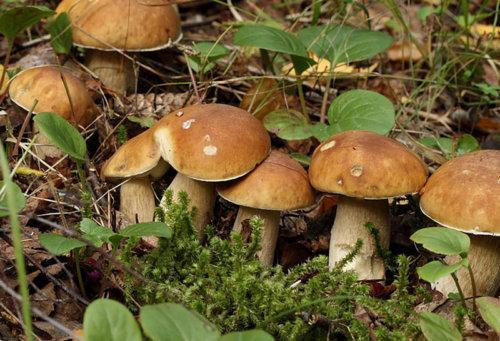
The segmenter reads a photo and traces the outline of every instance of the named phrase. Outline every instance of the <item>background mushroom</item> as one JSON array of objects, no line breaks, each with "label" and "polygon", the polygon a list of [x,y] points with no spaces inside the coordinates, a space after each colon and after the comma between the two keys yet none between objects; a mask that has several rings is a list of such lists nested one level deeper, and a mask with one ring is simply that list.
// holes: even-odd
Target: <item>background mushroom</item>
[{"label": "background mushroom", "polygon": [[249,113],[236,107],[220,104],[197,104],[172,112],[159,121],[154,131],[154,135],[160,149],[162,156],[178,173],[168,188],[174,192],[174,197],[181,191],[186,191],[193,206],[197,208],[197,214],[194,220],[195,227],[200,231],[209,223],[212,216],[216,198],[214,182],[228,181],[243,176],[252,170],[267,157],[270,151],[270,137],[260,122]]},{"label": "background mushroom", "polygon": [[312,186],[319,191],[341,194],[338,200],[336,215],[331,234],[329,256],[329,269],[351,252],[358,238],[363,240],[363,246],[359,254],[347,265],[347,269],[355,270],[359,278],[365,280],[379,280],[385,278],[385,271],[383,261],[377,254],[373,236],[364,226],[368,222],[372,222],[379,231],[381,247],[388,248],[390,240],[390,226],[388,202],[389,198],[418,192],[427,179],[427,167],[419,157],[397,141],[368,131],[347,131],[333,136],[319,145],[313,153],[309,170],[309,176]]},{"label": "background mushroom", "polygon": [[97,75],[104,85],[120,94],[124,93],[135,84],[134,70],[131,60],[117,51],[137,52],[158,50],[168,47],[180,34],[180,20],[177,12],[173,6],[168,4],[148,4],[148,2],[137,0],[63,0],[56,9],[57,13],[67,12],[71,21],[73,30],[73,40],[75,45],[89,49],[86,54],[87,66]]},{"label": "background mushroom", "polygon": [[226,183],[222,183],[217,186],[218,193],[225,199],[240,206],[233,230],[241,231],[243,221],[257,215],[264,220],[264,224],[262,229],[261,250],[258,257],[264,265],[272,266],[279,231],[280,211],[300,209],[312,205],[314,201],[314,191],[310,185],[307,173],[299,163],[286,154],[273,150],[266,159],[250,173],[242,178]]},{"label": "background mushroom", "polygon": [[[76,77],[67,69],[54,66],[41,66],[25,70],[17,74],[11,82],[9,88],[9,95],[12,101],[25,110],[29,111],[37,100],[33,113],[44,112],[53,112],[64,118],[73,124],[81,128],[86,128],[98,116],[98,110],[93,100],[84,83]],[[37,134],[37,142],[41,144],[37,149],[37,155],[42,158],[49,157],[60,157],[62,152],[50,144],[47,138],[42,134]],[[67,87],[67,91],[61,78],[65,80]]]},{"label": "background mushroom", "polygon": [[131,223],[152,221],[154,217],[155,203],[155,198],[154,193],[151,187],[150,176],[155,177],[160,177],[165,174],[168,168],[168,164],[161,159],[160,150],[154,139],[152,129],[149,129],[144,132],[131,139],[121,146],[117,151],[104,165],[101,172],[103,177],[108,180],[114,181],[128,179],[120,188],[120,211]]},{"label": "background mushroom", "polygon": [[[457,157],[441,166],[430,178],[421,192],[420,208],[424,214],[444,227],[452,228],[469,234],[471,242],[468,258],[474,275],[476,286],[476,295],[481,296],[495,295],[500,285],[500,237],[500,150],[483,150]],[[467,269],[460,269],[457,273],[458,280],[465,296],[471,296],[473,292],[469,275]],[[436,283],[436,289],[442,292],[446,295],[451,292],[456,292],[457,288],[451,276],[447,276]],[[458,258],[454,256],[446,256],[445,261],[451,263],[456,263]]]}]

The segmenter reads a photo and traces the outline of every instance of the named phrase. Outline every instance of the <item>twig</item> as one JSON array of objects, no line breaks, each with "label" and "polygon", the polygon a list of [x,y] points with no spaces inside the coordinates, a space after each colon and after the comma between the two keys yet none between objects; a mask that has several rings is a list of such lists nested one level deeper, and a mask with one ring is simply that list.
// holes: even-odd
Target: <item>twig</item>
[{"label": "twig", "polygon": [[30,121],[31,117],[32,114],[35,108],[38,103],[38,99],[35,99],[32,106],[28,112],[28,113],[22,125],[19,133],[17,137],[17,140],[11,155],[16,156],[18,152],[22,136],[23,136],[27,126]]}]

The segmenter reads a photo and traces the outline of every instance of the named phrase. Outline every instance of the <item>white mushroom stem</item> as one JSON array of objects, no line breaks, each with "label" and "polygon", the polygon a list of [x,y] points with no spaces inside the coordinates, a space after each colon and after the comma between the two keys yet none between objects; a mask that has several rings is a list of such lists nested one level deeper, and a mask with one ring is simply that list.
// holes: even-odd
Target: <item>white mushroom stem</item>
[{"label": "white mushroom stem", "polygon": [[335,264],[340,261],[352,251],[358,239],[363,240],[363,245],[360,251],[354,259],[344,267],[344,270],[353,270],[357,273],[359,280],[381,280],[385,278],[385,272],[384,263],[377,253],[375,241],[372,235],[365,226],[366,222],[371,222],[379,230],[380,246],[386,249],[389,245],[390,239],[390,220],[388,202],[387,200],[364,200],[345,196],[341,196],[338,201],[335,221],[331,233],[329,256],[329,266],[330,270],[334,268]]},{"label": "white mushroom stem", "polygon": [[139,178],[133,178],[124,183],[120,188],[120,211],[131,224],[135,224],[137,222],[149,222],[153,221],[155,206],[155,200],[154,193],[151,186],[150,177],[141,177]]},{"label": "white mushroom stem", "polygon": [[[178,198],[178,194],[182,191],[186,192],[190,201],[190,206],[196,208],[196,214],[193,220],[194,227],[197,231],[200,238],[202,238],[205,226],[209,224],[212,218],[216,199],[215,185],[211,182],[204,182],[195,180],[178,173],[173,180],[167,190],[172,190],[174,199]],[[164,207],[164,199],[162,199],[161,206]]]},{"label": "white mushroom stem", "polygon": [[271,266],[273,263],[275,250],[279,233],[280,211],[268,210],[264,210],[240,206],[233,228],[236,232],[241,232],[242,228],[242,222],[245,220],[250,219],[254,216],[260,217],[263,221],[261,236],[261,249],[257,255],[262,264],[266,266]]},{"label": "white mushroom stem", "polygon": [[130,59],[117,52],[109,51],[91,50],[87,50],[86,59],[86,64],[89,69],[96,74],[100,80],[107,88],[111,89],[121,95],[126,94],[127,90],[130,90],[134,88],[135,80],[133,63]]},{"label": "white mushroom stem", "polygon": [[[471,242],[468,257],[474,278],[475,282],[477,296],[495,296],[500,286],[500,238],[494,236],[476,235],[469,235]],[[472,285],[468,269],[462,268],[456,274],[459,284],[466,298],[473,296],[473,292]],[[447,276],[436,282],[436,290],[440,291],[447,297],[449,293],[457,293],[458,291],[455,283],[451,276]],[[446,263],[451,264],[455,263],[459,260],[459,256],[447,256],[445,259]]]}]

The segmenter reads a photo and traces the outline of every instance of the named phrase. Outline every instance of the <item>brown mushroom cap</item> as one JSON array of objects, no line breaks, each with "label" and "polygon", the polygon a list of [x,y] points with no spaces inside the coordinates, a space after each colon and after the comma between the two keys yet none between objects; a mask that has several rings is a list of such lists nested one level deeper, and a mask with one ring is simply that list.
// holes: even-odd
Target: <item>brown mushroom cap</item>
[{"label": "brown mushroom cap", "polygon": [[227,183],[222,183],[217,186],[218,193],[225,199],[236,204],[243,206],[266,210],[293,210],[313,205],[315,197],[306,172],[300,164],[286,154],[276,151],[272,151],[268,158],[267,158],[251,172],[243,178]]},{"label": "brown mushroom cap", "polygon": [[35,99],[38,100],[34,113],[43,112],[53,112],[61,116],[76,125],[85,126],[89,125],[97,116],[98,110],[84,83],[76,77],[67,69],[61,68],[63,76],[66,82],[73,105],[74,113],[73,117],[71,107],[65,87],[61,77],[61,73],[59,68],[55,66],[41,66],[25,70],[16,75],[10,84],[9,93],[11,100],[25,110],[30,110],[34,103]]},{"label": "brown mushroom cap", "polygon": [[260,122],[249,113],[236,107],[220,104],[196,104],[170,113],[160,120],[155,128],[155,138],[159,145],[163,159],[179,172],[193,179],[205,181],[224,181],[234,179],[244,175],[253,169],[270,154],[270,137]]},{"label": "brown mushroom cap", "polygon": [[478,234],[500,235],[500,150],[483,150],[457,157],[441,166],[429,179],[426,185],[421,191],[420,207],[423,213],[443,226],[460,230],[467,233]]},{"label": "brown mushroom cap", "polygon": [[161,159],[160,150],[153,137],[153,130],[149,129],[129,140],[119,148],[116,152],[102,167],[101,174],[105,179],[112,180],[122,179],[132,177],[138,177],[150,174],[155,177],[159,177],[163,175],[167,169],[168,165]]},{"label": "brown mushroom cap", "polygon": [[399,142],[381,135],[367,131],[348,131],[333,136],[319,145],[313,153],[309,170],[309,176],[312,186],[318,190],[325,192],[342,194],[348,196],[369,199],[377,199],[388,198],[418,192],[425,183],[427,176],[427,167],[419,157]]},{"label": "brown mushroom cap", "polygon": [[63,0],[56,9],[56,13],[67,12],[73,26],[73,38],[75,45],[83,47],[104,50],[113,50],[113,47],[121,50],[132,51],[149,51],[161,49],[166,47],[180,35],[180,19],[174,7],[161,0],[152,1],[146,0]]}]

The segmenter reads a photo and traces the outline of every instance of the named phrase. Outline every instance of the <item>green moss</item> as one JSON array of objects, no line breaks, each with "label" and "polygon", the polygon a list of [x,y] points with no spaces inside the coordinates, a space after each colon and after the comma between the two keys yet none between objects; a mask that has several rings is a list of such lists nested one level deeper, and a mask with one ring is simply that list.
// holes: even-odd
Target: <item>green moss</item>
[{"label": "green moss", "polygon": [[[193,211],[189,209],[189,203],[186,194],[181,193],[178,201],[174,202],[171,193],[167,193],[167,212],[157,211],[157,218],[171,226],[174,236],[168,240],[161,240],[159,247],[144,255],[134,254],[135,241],[130,241],[121,254],[122,259],[156,284],[137,283],[136,279],[126,276],[125,281],[126,294],[140,304],[150,304],[168,301],[178,302],[202,314],[218,326],[223,333],[257,327],[268,331],[281,339],[291,340],[304,339],[325,339],[327,334],[357,339],[370,339],[370,327],[355,315],[361,309],[368,310],[379,317],[379,326],[375,327],[375,333],[382,339],[403,339],[415,331],[415,324],[409,319],[414,298],[403,288],[398,287],[397,298],[389,300],[378,300],[370,297],[368,286],[358,283],[355,275],[337,268],[328,272],[328,259],[322,255],[296,267],[285,273],[280,266],[264,267],[254,256],[259,247],[261,220],[251,219],[252,235],[250,243],[244,243],[239,233],[232,233],[228,240],[217,238],[209,226],[206,232],[206,243],[200,244],[192,226]],[[407,276],[407,262],[401,265],[400,276]],[[359,241],[356,250],[346,258],[346,262],[353,258],[361,246]],[[405,286],[407,279],[400,278],[398,282]]]}]

